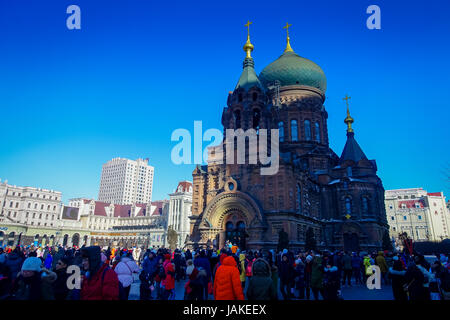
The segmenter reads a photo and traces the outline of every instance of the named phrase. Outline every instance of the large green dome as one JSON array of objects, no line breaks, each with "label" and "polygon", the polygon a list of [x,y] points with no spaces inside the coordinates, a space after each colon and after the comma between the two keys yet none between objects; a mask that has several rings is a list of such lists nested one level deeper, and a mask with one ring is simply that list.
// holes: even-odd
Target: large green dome
[{"label": "large green dome", "polygon": [[305,58],[301,57],[293,51],[286,51],[276,60],[264,68],[260,74],[259,79],[265,87],[266,87],[276,80],[280,81],[281,86],[294,85],[302,85],[314,87],[325,93],[327,84],[326,77],[322,69],[315,63]]}]

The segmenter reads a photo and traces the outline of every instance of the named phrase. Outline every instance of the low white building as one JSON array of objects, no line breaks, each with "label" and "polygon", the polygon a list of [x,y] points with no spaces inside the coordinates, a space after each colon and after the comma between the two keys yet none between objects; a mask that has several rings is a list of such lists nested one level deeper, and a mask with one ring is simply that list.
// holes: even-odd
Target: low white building
[{"label": "low white building", "polygon": [[0,179],[0,222],[4,222],[8,221],[33,226],[54,227],[58,227],[59,216],[61,209],[61,192],[57,191],[33,187],[22,187],[8,184],[6,180],[2,183]]},{"label": "low white building", "polygon": [[449,237],[450,215],[446,205],[445,197],[442,192],[429,193],[421,188],[412,188],[408,189],[385,190],[385,204],[387,220],[390,226],[390,236],[397,240],[399,233],[406,232],[410,238],[416,241],[440,241]]}]

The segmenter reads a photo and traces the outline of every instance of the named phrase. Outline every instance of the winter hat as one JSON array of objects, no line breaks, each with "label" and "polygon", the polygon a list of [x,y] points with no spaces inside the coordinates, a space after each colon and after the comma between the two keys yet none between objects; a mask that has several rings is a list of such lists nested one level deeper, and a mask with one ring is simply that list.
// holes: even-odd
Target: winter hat
[{"label": "winter hat", "polygon": [[393,259],[394,261],[398,261],[399,260],[398,256],[394,256]]},{"label": "winter hat", "polygon": [[313,259],[314,258],[310,255],[309,254],[306,258],[307,263],[308,262],[311,262]]},{"label": "winter hat", "polygon": [[42,263],[41,259],[36,257],[28,257],[24,262],[22,266],[22,271],[33,271],[40,272]]},{"label": "winter hat", "polygon": [[287,249],[283,249],[282,254],[287,254],[288,250]]}]

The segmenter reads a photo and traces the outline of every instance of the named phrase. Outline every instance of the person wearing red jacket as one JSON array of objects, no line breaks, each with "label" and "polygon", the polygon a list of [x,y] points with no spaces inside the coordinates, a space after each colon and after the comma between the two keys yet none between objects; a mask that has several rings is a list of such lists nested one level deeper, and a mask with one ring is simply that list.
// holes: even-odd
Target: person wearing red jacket
[{"label": "person wearing red jacket", "polygon": [[224,258],[222,263],[217,269],[215,276],[213,292],[215,300],[244,300],[243,290],[240,279],[240,275],[239,271],[237,267],[236,260],[232,256],[228,256]]},{"label": "person wearing red jacket", "polygon": [[163,300],[174,300],[175,296],[175,271],[174,264],[172,263],[167,263],[164,268],[165,270],[166,277],[164,280],[164,287]]},{"label": "person wearing red jacket", "polygon": [[83,267],[86,273],[83,279],[81,291],[81,300],[119,300],[119,281],[117,275],[106,263],[101,262],[100,247],[96,246],[89,246],[91,247],[86,247],[81,250]]}]

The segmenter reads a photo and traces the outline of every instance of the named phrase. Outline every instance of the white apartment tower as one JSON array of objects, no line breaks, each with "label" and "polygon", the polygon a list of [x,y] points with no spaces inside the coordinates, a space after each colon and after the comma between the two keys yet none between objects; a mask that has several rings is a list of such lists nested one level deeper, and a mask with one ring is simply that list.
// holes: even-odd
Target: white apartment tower
[{"label": "white apartment tower", "polygon": [[109,203],[120,204],[151,203],[154,172],[154,168],[148,164],[148,159],[141,159],[133,160],[121,158],[114,158],[103,165],[98,200]]}]

